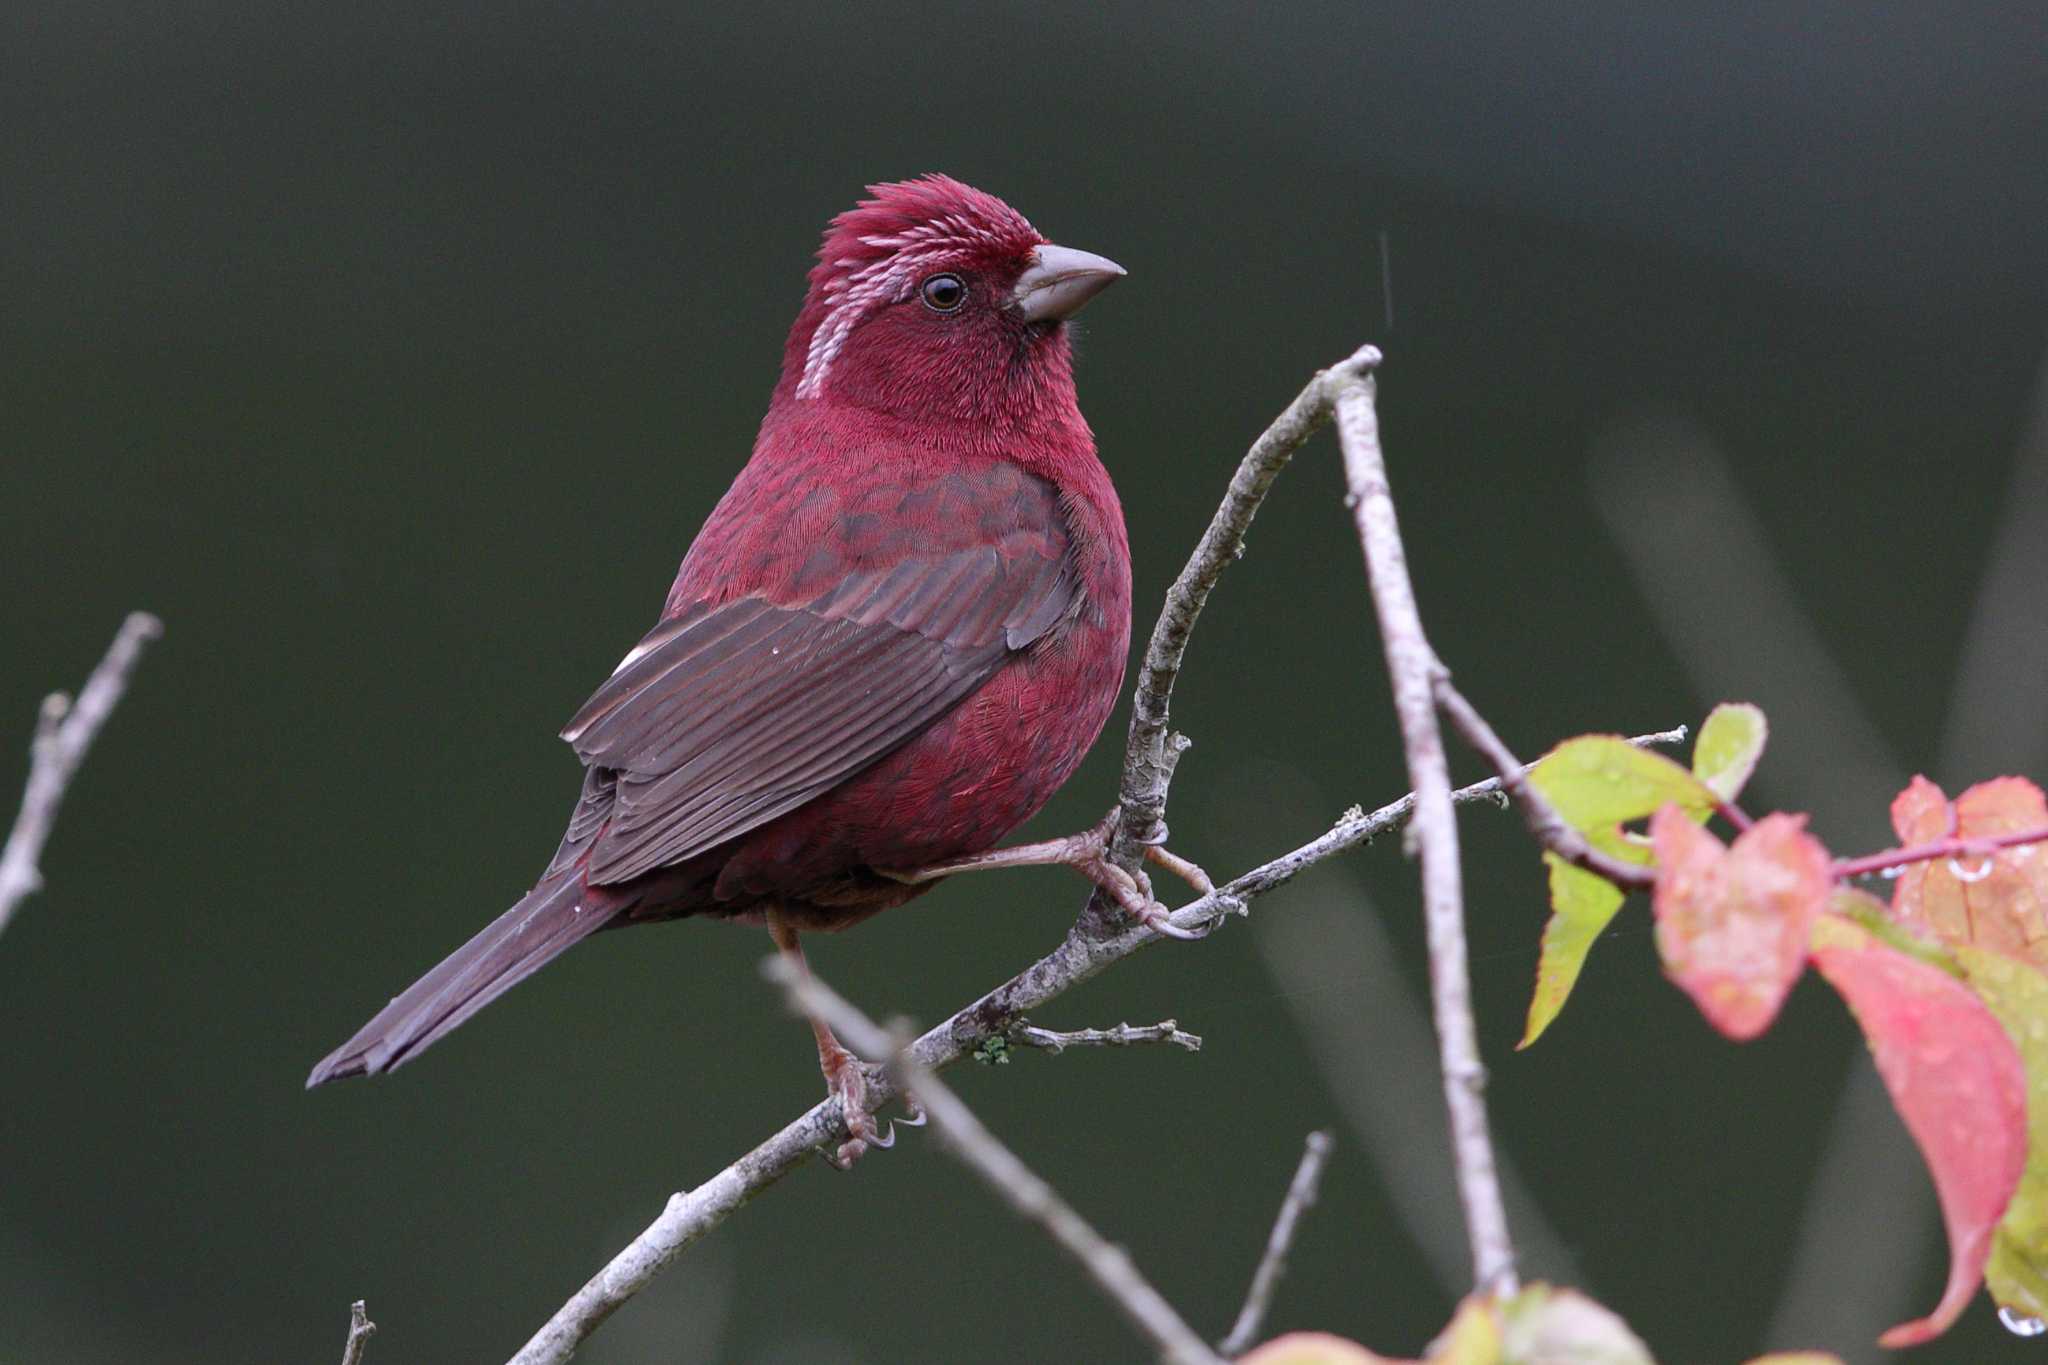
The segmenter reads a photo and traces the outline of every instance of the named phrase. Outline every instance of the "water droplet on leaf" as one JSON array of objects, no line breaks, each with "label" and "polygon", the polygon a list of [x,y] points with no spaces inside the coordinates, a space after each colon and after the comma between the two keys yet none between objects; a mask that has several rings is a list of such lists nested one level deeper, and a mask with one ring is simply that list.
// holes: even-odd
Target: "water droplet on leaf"
[{"label": "water droplet on leaf", "polygon": [[1999,1322],[2012,1334],[2022,1337],[2036,1337],[2048,1331],[2048,1322],[2040,1318],[2029,1316],[2006,1306],[1999,1306],[1998,1311]]},{"label": "water droplet on leaf", "polygon": [[1948,861],[1948,866],[1957,879],[1966,883],[1980,882],[1992,874],[1995,861],[1987,855],[1976,868],[1966,869],[1959,860],[1951,857]]}]

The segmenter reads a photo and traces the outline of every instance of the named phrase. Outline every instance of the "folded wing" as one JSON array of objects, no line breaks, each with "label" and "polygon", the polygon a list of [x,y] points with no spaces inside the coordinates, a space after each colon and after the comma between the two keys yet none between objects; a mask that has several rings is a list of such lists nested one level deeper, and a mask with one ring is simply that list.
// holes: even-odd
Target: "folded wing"
[{"label": "folded wing", "polygon": [[1057,501],[1048,495],[1038,517],[975,544],[909,555],[846,573],[807,601],[777,603],[753,596],[691,606],[650,632],[561,732],[588,766],[616,772],[613,785],[587,784],[608,808],[578,811],[574,825],[603,828],[589,848],[587,874],[591,884],[616,884],[696,856],[815,798],[915,736],[1077,608],[1079,590]]}]

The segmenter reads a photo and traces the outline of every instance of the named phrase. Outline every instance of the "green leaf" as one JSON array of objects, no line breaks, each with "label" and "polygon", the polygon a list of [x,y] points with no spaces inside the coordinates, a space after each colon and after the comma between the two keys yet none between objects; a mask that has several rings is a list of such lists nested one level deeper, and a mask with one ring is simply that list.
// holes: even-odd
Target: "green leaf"
[{"label": "green leaf", "polygon": [[1734,801],[1752,774],[1764,749],[1769,730],[1763,710],[1750,703],[1723,703],[1715,707],[1701,727],[1694,748],[1693,773],[1724,801]]},{"label": "green leaf", "polygon": [[2026,1073],[2028,1122],[2027,1160],[2024,1172],[1996,1232],[1985,1275],[1987,1286],[1999,1304],[2032,1318],[2048,1318],[2048,977],[2025,962],[1971,946],[1958,946],[1955,951],[1970,984],[2018,1047]]},{"label": "green leaf", "polygon": [[1546,852],[1544,859],[1549,868],[1552,913],[1542,936],[1536,985],[1528,1012],[1525,1034],[1516,1049],[1526,1048],[1536,1041],[1563,1009],[1595,940],[1611,921],[1625,899],[1622,891],[1609,881]]},{"label": "green leaf", "polygon": [[1716,804],[1716,794],[1685,768],[1663,756],[1638,747],[1617,736],[1588,735],[1563,742],[1537,764],[1529,776],[1533,785],[1548,798],[1567,822],[1588,835],[1610,833],[1621,823],[1645,818],[1665,804],[1673,802],[1703,821]]}]

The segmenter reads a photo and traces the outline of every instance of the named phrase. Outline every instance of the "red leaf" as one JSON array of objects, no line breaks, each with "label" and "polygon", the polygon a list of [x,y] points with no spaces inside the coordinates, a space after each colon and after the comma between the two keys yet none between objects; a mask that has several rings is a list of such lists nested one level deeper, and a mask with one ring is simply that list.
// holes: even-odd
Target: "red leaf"
[{"label": "red leaf", "polygon": [[[1938,858],[1906,867],[1894,890],[1893,913],[1904,924],[1948,944],[1970,944],[2048,968],[2048,847],[2024,845],[2004,850],[1987,860],[1981,857]],[[1893,825],[1903,846],[1921,845],[1948,837],[1983,838],[2048,827],[2048,803],[2039,787],[2024,778],[2002,777],[1970,787],[1951,806],[1939,786],[1918,775],[1892,803]]]},{"label": "red leaf", "polygon": [[1812,924],[1826,904],[1831,890],[1830,858],[1820,843],[1804,832],[1804,817],[1774,813],[1757,822],[1726,849],[1676,805],[1666,805],[1652,817],[1650,832],[1658,867],[1654,896],[1658,946],[1668,972],[1716,1028],[1737,1041],[1752,1039],[1768,1027],[1803,968]]},{"label": "red leaf", "polygon": [[1830,915],[1816,923],[1811,954],[1816,967],[1846,1000],[1864,1032],[1894,1104],[1929,1165],[1943,1214],[1952,1256],[1950,1276],[1940,1302],[1929,1316],[1890,1329],[1879,1344],[1895,1348],[1926,1342],[1946,1330],[1966,1306],[1983,1275],[1996,1228],[2021,1177],[2026,1159],[2026,1087],[2020,1056],[2010,1038],[1978,997],[1949,974],[1894,950],[1849,921]]}]

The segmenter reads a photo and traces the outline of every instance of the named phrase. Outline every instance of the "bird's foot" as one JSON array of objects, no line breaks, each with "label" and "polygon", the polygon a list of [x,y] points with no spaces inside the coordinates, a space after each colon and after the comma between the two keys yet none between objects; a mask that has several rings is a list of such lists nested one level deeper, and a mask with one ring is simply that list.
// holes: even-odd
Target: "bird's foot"
[{"label": "bird's foot", "polygon": [[[1109,858],[1119,818],[1119,808],[1112,808],[1105,818],[1089,830],[1062,838],[1007,848],[917,868],[900,869],[876,868],[878,874],[913,886],[964,872],[1006,867],[1059,864],[1074,867],[1101,888],[1127,912],[1159,934],[1180,939],[1198,939],[1208,932],[1183,929],[1170,923],[1168,908],[1155,899],[1149,878],[1142,868],[1128,873]],[[1214,883],[1199,866],[1164,849],[1165,827],[1158,823],[1152,836],[1142,841],[1145,859],[1183,879],[1203,897],[1214,894]]]},{"label": "bird's foot", "polygon": [[1089,859],[1078,859],[1072,864],[1113,899],[1132,917],[1161,935],[1181,940],[1193,940],[1202,937],[1201,933],[1176,926],[1170,921],[1170,909],[1154,897],[1149,878],[1142,870],[1127,872],[1104,855]]},{"label": "bird's foot", "polygon": [[823,1067],[828,1096],[839,1100],[850,1138],[838,1147],[832,1161],[840,1170],[849,1169],[870,1147],[886,1149],[894,1145],[893,1123],[885,1133],[878,1125],[869,1097],[865,1064],[842,1050],[837,1057],[823,1060]]},{"label": "bird's foot", "polygon": [[[1075,854],[1068,860],[1119,903],[1129,914],[1159,934],[1186,941],[1202,938],[1208,932],[1180,928],[1171,923],[1169,909],[1154,896],[1150,878],[1142,868],[1127,872],[1108,857],[1121,811],[1114,807],[1095,828],[1072,838]],[[1157,839],[1144,841],[1144,859],[1180,877],[1203,896],[1214,893],[1214,883],[1198,865],[1170,852],[1164,847],[1165,831],[1163,824],[1156,829]]]}]

